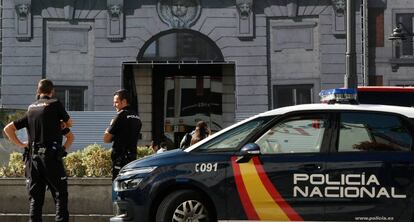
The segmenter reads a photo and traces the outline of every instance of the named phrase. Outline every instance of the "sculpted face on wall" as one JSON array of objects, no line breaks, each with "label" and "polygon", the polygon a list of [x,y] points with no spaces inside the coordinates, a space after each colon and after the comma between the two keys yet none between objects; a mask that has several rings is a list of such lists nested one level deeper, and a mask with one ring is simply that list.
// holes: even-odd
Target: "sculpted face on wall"
[{"label": "sculpted face on wall", "polygon": [[111,5],[108,10],[109,13],[111,17],[119,17],[121,15],[122,9],[121,5],[117,4],[113,5]]},{"label": "sculpted face on wall", "polygon": [[198,18],[200,14],[201,10],[201,6],[198,0],[158,0],[157,6],[157,10],[160,17],[163,22],[167,23],[170,27],[177,28],[187,28],[191,26]]},{"label": "sculpted face on wall", "polygon": [[173,0],[172,3],[171,8],[171,12],[174,16],[179,17],[183,17],[187,14],[188,8],[185,1],[181,0]]},{"label": "sculpted face on wall", "polygon": [[242,18],[246,18],[250,15],[251,7],[248,3],[243,3],[239,5],[238,5],[240,12],[240,14]]},{"label": "sculpted face on wall", "polygon": [[16,11],[17,15],[21,18],[26,18],[28,16],[30,7],[28,4],[18,4],[20,5],[16,5]]},{"label": "sculpted face on wall", "polygon": [[335,12],[338,16],[340,16],[344,15],[346,7],[346,4],[345,0],[332,0],[333,5]]}]

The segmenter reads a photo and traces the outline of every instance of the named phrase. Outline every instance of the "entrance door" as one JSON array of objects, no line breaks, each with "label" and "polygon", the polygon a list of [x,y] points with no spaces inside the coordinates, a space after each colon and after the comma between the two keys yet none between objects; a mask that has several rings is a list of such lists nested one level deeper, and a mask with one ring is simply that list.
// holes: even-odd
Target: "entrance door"
[{"label": "entrance door", "polygon": [[172,77],[165,77],[164,82],[164,132],[166,139],[172,140],[177,148],[181,140],[185,133],[193,131],[198,121],[202,121],[206,122],[213,132],[221,129],[223,125],[222,112],[222,80],[220,77],[204,76],[176,76]]},{"label": "entrance door", "polygon": [[213,132],[215,132],[223,128],[223,88],[222,65],[212,65],[186,65],[178,66],[162,65],[154,67],[153,78],[153,130],[154,140],[166,142],[169,149],[178,148],[181,140],[186,133],[194,130],[198,121],[205,121]]}]

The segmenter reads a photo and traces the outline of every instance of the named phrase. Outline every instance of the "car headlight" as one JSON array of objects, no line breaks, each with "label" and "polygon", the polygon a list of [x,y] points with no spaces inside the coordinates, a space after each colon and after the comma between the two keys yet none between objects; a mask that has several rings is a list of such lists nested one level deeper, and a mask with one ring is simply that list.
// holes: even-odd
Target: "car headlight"
[{"label": "car headlight", "polygon": [[134,179],[130,179],[119,181],[115,181],[114,186],[114,191],[118,192],[137,188],[141,182],[142,182],[143,178],[132,178]]},{"label": "car headlight", "polygon": [[120,172],[120,176],[124,177],[133,176],[131,175],[145,174],[150,173],[158,167],[154,166],[152,167],[146,167],[130,169],[126,170],[127,171]]},{"label": "car headlight", "polygon": [[118,192],[137,188],[144,178],[139,176],[141,174],[146,174],[151,173],[154,169],[155,171],[156,167],[145,167],[141,168],[131,169],[120,173],[121,178],[127,178],[129,179],[115,180],[114,183],[114,191]]}]

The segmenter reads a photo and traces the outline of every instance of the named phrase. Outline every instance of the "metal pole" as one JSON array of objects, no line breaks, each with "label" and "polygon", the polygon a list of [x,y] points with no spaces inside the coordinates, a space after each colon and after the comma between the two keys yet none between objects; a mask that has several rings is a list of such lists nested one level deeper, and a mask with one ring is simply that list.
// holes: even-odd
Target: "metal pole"
[{"label": "metal pole", "polygon": [[344,87],[347,88],[357,88],[356,62],[356,50],[355,52],[356,45],[356,41],[355,43],[356,37],[356,28],[355,19],[356,15],[355,10],[355,0],[347,0],[346,14],[347,16],[347,28],[346,49],[347,47],[346,56],[346,72],[344,80]]},{"label": "metal pole", "polygon": [[362,44],[363,50],[362,60],[363,66],[362,72],[363,74],[362,85],[365,86],[369,85],[369,52],[368,25],[368,0],[362,0],[362,10],[363,14],[362,19],[362,27],[363,25],[362,34],[362,40],[363,46]]}]

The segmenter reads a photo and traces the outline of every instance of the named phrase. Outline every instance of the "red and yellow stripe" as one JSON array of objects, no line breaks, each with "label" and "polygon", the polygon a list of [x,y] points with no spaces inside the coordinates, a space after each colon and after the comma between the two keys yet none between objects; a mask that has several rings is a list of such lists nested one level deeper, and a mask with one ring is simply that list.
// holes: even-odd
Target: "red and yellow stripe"
[{"label": "red and yellow stripe", "polygon": [[249,220],[286,221],[304,221],[287,202],[283,198],[274,186],[268,177],[258,157],[253,157],[249,162],[240,164],[236,162],[237,157],[235,155],[232,159],[232,165],[237,189],[245,212]]}]

